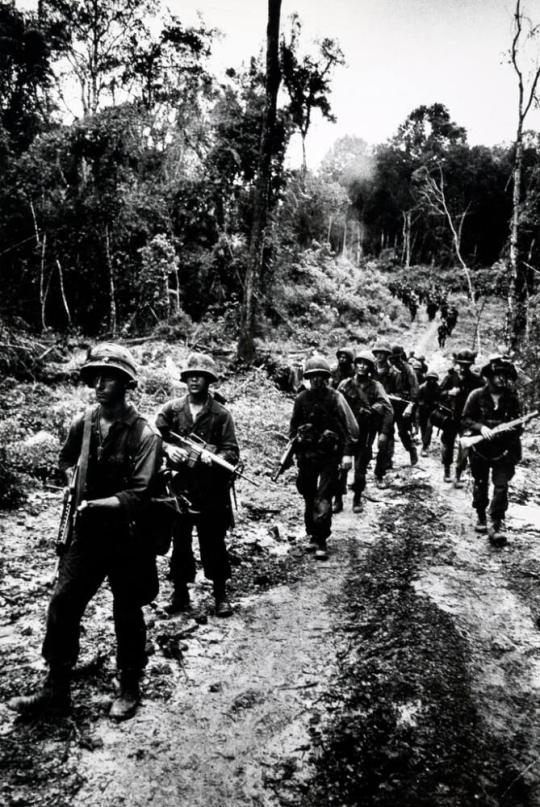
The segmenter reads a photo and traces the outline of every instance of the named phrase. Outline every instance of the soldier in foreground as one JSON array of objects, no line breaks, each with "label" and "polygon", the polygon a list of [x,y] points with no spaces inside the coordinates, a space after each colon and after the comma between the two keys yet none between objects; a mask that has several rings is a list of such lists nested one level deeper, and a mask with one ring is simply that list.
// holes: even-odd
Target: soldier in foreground
[{"label": "soldier in foreground", "polygon": [[296,398],[290,425],[290,438],[294,440],[295,452],[298,466],[297,487],[305,502],[304,521],[309,542],[308,549],[315,552],[315,557],[321,561],[327,558],[327,540],[331,533],[332,517],[331,501],[338,489],[340,468],[347,471],[351,468],[354,442],[358,436],[358,429],[355,418],[342,394],[330,388],[331,368],[322,356],[313,356],[306,361],[304,375],[310,381],[310,389],[302,391]]},{"label": "soldier in foreground", "polygon": [[355,376],[341,383],[339,390],[345,397],[358,423],[359,435],[354,452],[353,512],[358,513],[362,511],[362,494],[366,486],[366,472],[372,457],[372,451],[375,438],[379,434],[378,452],[374,471],[376,479],[383,480],[388,462],[388,453],[393,426],[393,411],[391,403],[382,385],[376,379],[376,364],[375,357],[370,351],[362,351],[355,358]]},{"label": "soldier in foreground", "polygon": [[[494,429],[520,417],[520,403],[516,393],[511,388],[518,376],[515,367],[510,360],[497,356],[491,358],[482,368],[481,373],[486,382],[485,386],[471,392],[465,404],[462,419],[463,427],[473,435],[481,435],[483,440],[470,447],[470,468],[474,480],[473,495],[473,507],[477,513],[476,533],[488,533],[490,542],[496,546],[503,546],[506,542],[504,519],[508,504],[508,485],[514,474],[516,465],[521,458],[520,426],[497,434]],[[489,495],[490,471],[493,487],[491,501]],[[489,503],[489,526],[486,518]]]},{"label": "soldier in foreground", "polygon": [[[202,565],[206,577],[212,581],[216,616],[225,617],[232,615],[232,608],[227,596],[226,583],[232,573],[225,542],[226,533],[233,521],[230,497],[231,475],[212,461],[211,453],[234,465],[238,464],[239,452],[233,420],[229,411],[210,394],[209,385],[218,380],[215,363],[210,356],[200,353],[192,353],[180,377],[187,383],[188,395],[166,403],[157,418],[156,425],[162,435],[170,467],[177,471],[173,485],[175,493],[188,502],[188,509],[181,514],[173,530],[173,547],[170,564],[170,578],[173,584],[173,595],[167,610],[172,614],[191,609],[188,584],[195,581],[196,569],[192,548],[193,527],[197,529]],[[177,438],[192,437],[200,441],[201,449],[196,451]]]},{"label": "soldier in foreground", "polygon": [[439,377],[437,373],[433,371],[428,371],[424,382],[420,385],[418,395],[418,423],[420,430],[422,445],[422,456],[427,456],[431,442],[433,426],[431,420],[432,413],[440,399],[440,387],[438,381]]},{"label": "soldier in foreground", "polygon": [[153,482],[161,460],[161,440],[126,399],[127,390],[136,385],[137,376],[135,362],[128,350],[119,345],[104,343],[93,348],[80,372],[82,380],[95,390],[97,405],[74,420],[60,455],[60,467],[67,471],[77,465],[78,475],[77,508],[68,544],[60,558],[57,583],[49,605],[43,655],[49,666],[49,671],[42,689],[32,696],[12,698],[8,705],[29,716],[42,713],[65,714],[71,708],[70,677],[78,656],[80,623],[87,605],[107,577],[112,592],[120,691],[110,710],[110,716],[118,720],[132,716],[140,700],[140,682],[146,662],[146,632],[142,606],[152,601],[159,590],[155,558],[148,536],[140,529]]}]

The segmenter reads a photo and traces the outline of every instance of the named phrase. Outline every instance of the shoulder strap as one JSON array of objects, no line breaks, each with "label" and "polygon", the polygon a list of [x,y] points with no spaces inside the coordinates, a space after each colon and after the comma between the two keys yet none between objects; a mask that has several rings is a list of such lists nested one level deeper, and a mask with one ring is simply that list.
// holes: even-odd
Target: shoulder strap
[{"label": "shoulder strap", "polygon": [[91,433],[92,425],[92,421],[95,409],[94,407],[88,407],[85,413],[84,418],[82,442],[78,463],[78,468],[76,488],[76,500],[78,504],[81,501],[85,493],[89,454]]},{"label": "shoulder strap", "polygon": [[137,446],[142,436],[142,434],[147,423],[147,419],[140,415],[138,415],[136,419],[129,429],[127,437],[127,451],[129,462],[132,462],[135,454]]}]

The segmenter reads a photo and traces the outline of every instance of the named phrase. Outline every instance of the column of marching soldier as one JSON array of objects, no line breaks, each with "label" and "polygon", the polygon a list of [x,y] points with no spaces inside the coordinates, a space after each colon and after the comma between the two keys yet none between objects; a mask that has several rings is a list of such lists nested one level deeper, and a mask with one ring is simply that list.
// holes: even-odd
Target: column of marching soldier
[{"label": "column of marching soldier", "polygon": [[[169,498],[175,502],[170,569],[173,593],[167,611],[171,614],[190,611],[189,583],[194,583],[196,568],[192,548],[192,531],[196,528],[204,574],[213,584],[216,616],[227,617],[233,612],[225,589],[231,570],[224,537],[232,522],[230,488],[238,469],[239,453],[233,420],[219,393],[209,389],[219,379],[213,358],[202,353],[191,353],[181,374],[188,393],[164,405],[153,429],[126,398],[129,390],[137,385],[137,369],[132,354],[123,346],[104,342],[91,349],[80,373],[83,381],[95,390],[96,403],[73,421],[59,460],[69,480],[61,525],[57,577],[49,606],[42,652],[49,670],[38,692],[10,699],[8,705],[25,716],[62,715],[71,711],[71,674],[78,657],[80,624],[87,605],[106,578],[112,591],[119,688],[109,713],[117,721],[133,716],[140,701],[140,683],[146,663],[146,631],[142,608],[157,596],[156,546],[148,539],[154,527],[152,507],[159,483],[167,476]],[[343,510],[349,472],[352,468],[352,510],[361,514],[368,472],[375,446],[374,485],[386,488],[393,463],[395,431],[414,466],[418,463],[417,441],[420,434],[423,457],[428,454],[434,426],[440,430],[444,481],[459,488],[467,461],[473,478],[473,507],[477,513],[475,532],[486,533],[494,547],[505,544],[504,518],[508,503],[508,485],[520,457],[521,409],[515,389],[516,367],[507,357],[494,356],[480,368],[473,368],[475,353],[461,349],[443,380],[427,368],[424,357],[407,356],[403,348],[380,340],[371,350],[338,349],[335,370],[322,355],[311,355],[304,363],[302,384],[297,392],[290,423],[290,441],[275,478],[297,459],[297,488],[303,498],[307,548],[319,560],[326,559],[333,514]]]}]

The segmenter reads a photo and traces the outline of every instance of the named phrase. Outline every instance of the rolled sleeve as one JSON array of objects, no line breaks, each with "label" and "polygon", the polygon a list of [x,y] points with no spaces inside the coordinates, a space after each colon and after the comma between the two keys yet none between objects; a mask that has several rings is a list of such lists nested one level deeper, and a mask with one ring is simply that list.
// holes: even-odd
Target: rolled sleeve
[{"label": "rolled sleeve", "polygon": [[151,496],[152,484],[161,464],[162,454],[162,440],[147,427],[143,433],[132,461],[132,471],[130,477],[130,487],[115,493],[129,521],[134,520]]}]

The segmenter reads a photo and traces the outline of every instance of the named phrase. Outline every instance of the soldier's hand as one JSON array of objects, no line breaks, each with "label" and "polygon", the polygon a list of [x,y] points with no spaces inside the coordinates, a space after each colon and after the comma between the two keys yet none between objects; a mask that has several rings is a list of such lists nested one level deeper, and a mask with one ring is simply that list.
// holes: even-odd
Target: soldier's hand
[{"label": "soldier's hand", "polygon": [[203,449],[200,454],[199,458],[202,463],[206,465],[210,465],[212,464],[212,460],[211,456],[208,452]]},{"label": "soldier's hand", "polygon": [[175,464],[181,464],[186,462],[188,458],[188,452],[184,449],[177,446],[169,445],[165,446],[165,451],[170,460]]},{"label": "soldier's hand", "polygon": [[382,433],[380,433],[378,439],[378,445],[379,447],[384,446],[388,443],[389,439],[389,438],[388,434]]},{"label": "soldier's hand", "polygon": [[482,426],[481,429],[481,435],[486,439],[492,439],[495,435],[495,434],[492,429],[486,426]]},{"label": "soldier's hand", "polygon": [[453,397],[457,396],[460,391],[460,388],[458,387],[454,387],[448,391],[448,395]]},{"label": "soldier's hand", "polygon": [[341,465],[341,469],[345,471],[351,470],[352,466],[352,457],[347,455],[346,455],[342,457]]}]

